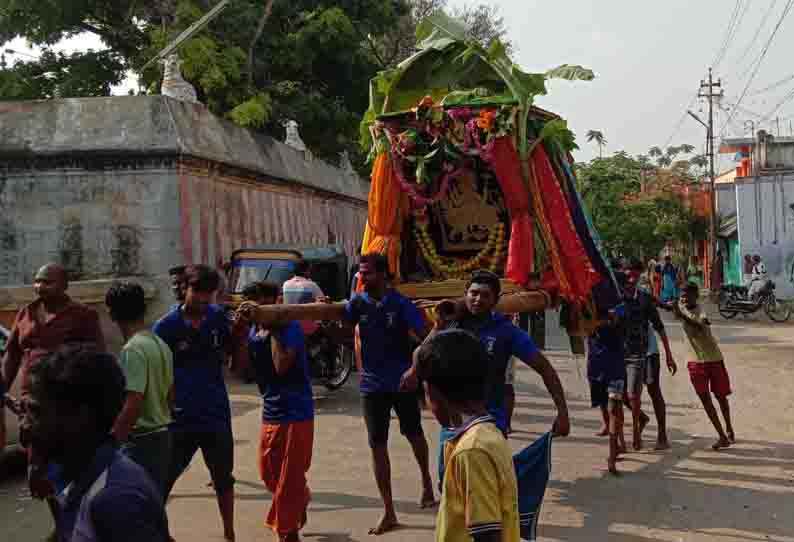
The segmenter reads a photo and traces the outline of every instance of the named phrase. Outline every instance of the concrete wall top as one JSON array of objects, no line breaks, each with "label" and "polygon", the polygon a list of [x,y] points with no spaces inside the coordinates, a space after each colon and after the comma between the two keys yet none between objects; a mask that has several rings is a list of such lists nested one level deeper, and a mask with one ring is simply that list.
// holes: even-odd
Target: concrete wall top
[{"label": "concrete wall top", "polygon": [[115,155],[124,154],[161,154],[188,155],[259,173],[278,180],[295,183],[366,202],[368,195],[368,183],[359,177],[317,159],[307,159],[304,154],[268,136],[247,130],[215,116],[201,104],[192,104],[161,96],[120,96],[105,98],[90,98],[0,103],[0,157],[52,156],[87,153]]}]

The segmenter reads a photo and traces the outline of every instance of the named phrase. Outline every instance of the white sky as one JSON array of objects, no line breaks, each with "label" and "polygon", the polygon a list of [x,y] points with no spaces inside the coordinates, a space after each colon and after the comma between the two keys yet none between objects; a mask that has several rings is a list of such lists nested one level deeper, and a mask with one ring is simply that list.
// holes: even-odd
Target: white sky
[{"label": "white sky", "polygon": [[[701,150],[705,139],[705,129],[691,118],[682,116],[725,41],[736,2],[732,0],[669,0],[662,2],[647,0],[476,0],[499,6],[506,20],[510,37],[517,46],[516,61],[529,71],[541,71],[564,63],[579,64],[594,69],[598,78],[592,82],[554,82],[549,85],[549,95],[538,100],[538,104],[563,116],[577,135],[581,149],[576,155],[576,160],[587,160],[597,155],[597,148],[584,140],[585,133],[591,129],[603,131],[608,141],[607,153],[623,150],[633,154],[642,153],[654,145],[690,143]],[[794,12],[794,8],[783,23],[741,104],[742,108],[725,131],[727,135],[745,135],[745,121],[754,120],[756,129],[762,127],[777,133],[775,118],[780,116],[781,135],[789,135],[794,125],[794,98],[759,126],[759,119],[772,111],[779,102],[794,91],[794,78],[773,90],[758,94],[753,93],[794,74]],[[715,65],[715,78],[721,76],[726,96],[722,106],[731,108],[745,87],[755,63],[787,4],[794,0],[740,0],[739,21],[721,62]],[[103,45],[94,36],[80,36],[58,45],[63,50],[101,49]],[[2,47],[30,53],[23,42],[16,40]],[[114,93],[123,94],[137,86],[135,80],[128,80]],[[719,135],[728,114],[718,110],[716,127]],[[695,101],[691,109],[705,119],[705,111],[701,102]],[[450,0],[451,7],[460,6],[474,0]],[[722,169],[732,166],[730,157],[722,157]],[[773,9],[762,27],[762,21],[772,5]],[[760,27],[760,33],[753,44],[752,39]]]},{"label": "white sky", "polygon": [[[516,61],[529,71],[540,71],[565,63],[583,65],[596,71],[597,79],[590,83],[558,81],[549,85],[549,95],[538,100],[538,104],[565,117],[576,134],[581,150],[576,153],[576,160],[586,160],[598,154],[597,147],[584,141],[586,132],[591,129],[603,131],[608,141],[607,152],[623,150],[633,154],[646,152],[650,146],[672,144],[688,143],[702,149],[705,139],[705,128],[689,117],[675,130],[687,105],[693,97],[725,38],[736,2],[732,0],[668,0],[664,2],[645,0],[477,0],[499,6],[507,24],[510,37],[517,46]],[[760,53],[789,0],[740,0],[742,16],[722,62],[715,69],[715,77],[721,77],[726,95],[723,106],[736,102],[746,83],[747,68]],[[754,96],[749,94],[794,74],[794,13],[793,9],[784,21],[741,106],[755,113],[765,114],[794,89],[794,78],[776,90]],[[777,113],[781,118],[781,135],[790,135],[790,121],[794,121],[794,103],[793,99]],[[728,135],[744,135],[744,120],[760,120],[742,111],[732,122]],[[768,9],[776,3],[756,41],[745,54]],[[729,115],[721,112],[716,134]],[[774,120],[761,125],[777,133]],[[699,102],[691,108],[705,120]],[[731,157],[722,157],[723,169],[731,166]],[[460,6],[472,1],[450,0],[451,6]]]}]

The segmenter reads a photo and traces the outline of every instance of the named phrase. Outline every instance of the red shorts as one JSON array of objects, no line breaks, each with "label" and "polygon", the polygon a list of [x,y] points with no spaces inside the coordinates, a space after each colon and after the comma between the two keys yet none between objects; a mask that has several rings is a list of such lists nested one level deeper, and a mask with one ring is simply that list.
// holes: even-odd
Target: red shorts
[{"label": "red shorts", "polygon": [[718,362],[688,362],[688,368],[691,382],[695,390],[698,395],[708,394],[710,390],[715,396],[722,397],[727,397],[732,393],[729,376],[723,360]]}]

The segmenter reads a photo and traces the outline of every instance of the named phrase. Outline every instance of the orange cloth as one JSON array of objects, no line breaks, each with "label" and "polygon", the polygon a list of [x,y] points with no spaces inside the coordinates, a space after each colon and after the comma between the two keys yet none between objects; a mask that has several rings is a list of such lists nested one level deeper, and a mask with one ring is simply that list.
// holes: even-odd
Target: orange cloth
[{"label": "orange cloth", "polygon": [[362,254],[375,253],[385,254],[389,262],[389,268],[395,280],[399,281],[400,277],[399,265],[400,261],[402,228],[408,208],[408,197],[401,190],[388,153],[378,155],[373,166],[371,178],[371,186],[368,201],[368,219],[362,244]]},{"label": "orange cloth", "polygon": [[311,497],[307,482],[307,473],[311,465],[313,442],[314,420],[281,424],[262,424],[259,453],[259,465],[260,475],[267,488],[273,495],[271,506],[265,524],[280,536],[298,532],[306,522],[306,511]]}]

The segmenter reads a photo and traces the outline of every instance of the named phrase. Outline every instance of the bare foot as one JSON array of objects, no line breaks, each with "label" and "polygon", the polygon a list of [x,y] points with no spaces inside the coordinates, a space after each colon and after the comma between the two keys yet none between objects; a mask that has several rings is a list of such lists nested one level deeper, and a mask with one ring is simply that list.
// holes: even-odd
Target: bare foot
[{"label": "bare foot", "polygon": [[435,499],[434,494],[432,490],[428,491],[425,491],[421,498],[420,505],[420,509],[428,509],[435,508],[438,504]]},{"label": "bare foot", "polygon": [[605,426],[604,426],[594,435],[598,437],[603,437],[608,436],[609,432],[608,433],[608,428]]},{"label": "bare foot", "polygon": [[380,521],[377,526],[369,530],[369,535],[380,535],[395,529],[400,526],[396,518],[397,517],[384,516]]},{"label": "bare foot", "polygon": [[729,430],[728,432],[727,430],[727,437],[731,444],[736,443],[736,440],[735,435],[733,430]]},{"label": "bare foot", "polygon": [[668,440],[666,439],[659,439],[656,444],[654,448],[654,450],[659,451],[667,450],[671,448],[671,446]]},{"label": "bare foot", "polygon": [[642,442],[641,433],[636,431],[633,435],[633,443],[632,443],[634,451],[640,451],[642,448]]},{"label": "bare foot", "polygon": [[225,532],[224,535],[224,539],[228,542],[235,542],[235,538],[236,538],[234,530],[230,532]]},{"label": "bare foot", "polygon": [[617,446],[617,454],[619,455],[627,453],[627,449],[625,443],[626,442],[619,442]]},{"label": "bare foot", "polygon": [[616,459],[609,458],[607,466],[608,466],[608,472],[615,476],[620,476],[620,472],[618,471],[616,463]]},{"label": "bare foot", "polygon": [[729,440],[725,437],[721,437],[719,440],[712,445],[712,449],[716,451],[723,448],[728,448],[731,444]]}]

